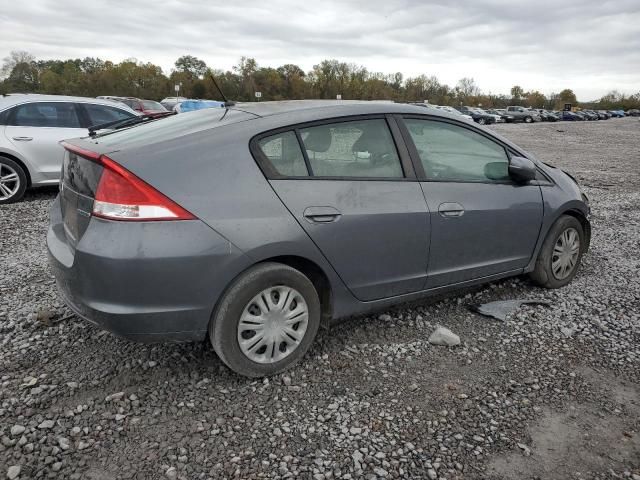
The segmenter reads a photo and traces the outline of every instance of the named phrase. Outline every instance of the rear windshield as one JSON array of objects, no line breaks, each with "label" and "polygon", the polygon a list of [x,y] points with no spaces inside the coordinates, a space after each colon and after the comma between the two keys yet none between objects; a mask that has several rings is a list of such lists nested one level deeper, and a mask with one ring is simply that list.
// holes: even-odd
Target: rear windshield
[{"label": "rear windshield", "polygon": [[186,135],[211,128],[256,117],[247,113],[235,110],[221,109],[209,109],[166,117],[147,123],[96,137],[96,143],[107,146],[123,146],[127,144],[145,144],[154,143]]},{"label": "rear windshield", "polygon": [[142,100],[142,104],[144,109],[147,110],[165,110],[165,108],[158,102],[147,100]]}]

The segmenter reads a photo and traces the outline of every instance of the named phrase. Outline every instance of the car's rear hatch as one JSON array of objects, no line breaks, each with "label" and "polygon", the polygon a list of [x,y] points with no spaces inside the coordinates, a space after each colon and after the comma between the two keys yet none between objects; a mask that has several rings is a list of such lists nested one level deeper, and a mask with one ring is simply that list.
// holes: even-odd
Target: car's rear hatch
[{"label": "car's rear hatch", "polygon": [[[192,114],[165,118],[109,134],[63,141],[66,150],[63,163],[60,186],[60,207],[65,234],[69,245],[74,249],[87,229],[93,216],[98,216],[112,220],[137,221],[186,219],[190,215],[165,196],[110,158],[110,154],[132,151],[137,152],[158,146],[206,129],[255,117],[252,113],[220,110],[205,110]],[[126,217],[132,211],[131,204],[140,204],[139,212],[141,217]],[[104,198],[105,191],[110,198]],[[135,157],[129,160],[135,163]]]},{"label": "car's rear hatch", "polygon": [[69,245],[75,247],[85,231],[91,218],[95,195],[104,167],[97,162],[84,157],[73,151],[67,150],[64,157],[60,187],[60,205],[65,232]]}]

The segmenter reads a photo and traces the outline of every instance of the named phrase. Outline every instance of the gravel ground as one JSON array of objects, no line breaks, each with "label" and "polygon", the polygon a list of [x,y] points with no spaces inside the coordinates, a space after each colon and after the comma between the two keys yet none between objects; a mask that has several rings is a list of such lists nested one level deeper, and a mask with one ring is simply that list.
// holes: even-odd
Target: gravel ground
[{"label": "gravel ground", "polygon": [[[320,333],[318,340],[303,362],[284,375],[258,381],[237,377],[224,367],[207,344],[143,345],[123,341],[70,315],[57,296],[44,251],[47,212],[56,190],[30,192],[25,202],[0,209],[0,478],[140,479],[297,478],[545,479],[640,478],[640,168],[640,122],[632,118],[595,122],[492,126],[546,161],[567,169],[580,180],[592,201],[594,233],[590,252],[573,284],[552,292],[533,287],[526,278],[511,279],[347,322]],[[526,305],[502,322],[470,312],[470,304],[519,298],[550,301],[550,307]],[[432,346],[427,340],[438,324],[446,327],[462,338],[459,347]]]}]

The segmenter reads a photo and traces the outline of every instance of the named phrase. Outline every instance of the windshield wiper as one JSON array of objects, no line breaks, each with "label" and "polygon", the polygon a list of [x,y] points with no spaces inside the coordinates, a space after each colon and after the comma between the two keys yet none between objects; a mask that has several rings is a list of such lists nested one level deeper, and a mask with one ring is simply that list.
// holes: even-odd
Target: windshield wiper
[{"label": "windshield wiper", "polygon": [[160,113],[144,115],[130,118],[112,121],[88,127],[89,136],[94,137],[97,131],[108,128],[114,130],[149,122],[158,119],[177,114],[174,112],[162,112]]}]

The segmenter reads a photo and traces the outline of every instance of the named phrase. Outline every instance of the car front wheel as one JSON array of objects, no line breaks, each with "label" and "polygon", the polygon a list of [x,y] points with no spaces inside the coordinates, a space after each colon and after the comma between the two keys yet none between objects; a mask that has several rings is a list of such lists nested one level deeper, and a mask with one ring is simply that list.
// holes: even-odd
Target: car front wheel
[{"label": "car front wheel", "polygon": [[482,118],[479,118],[478,121],[478,123],[482,125],[486,124],[486,119]]},{"label": "car front wheel", "polygon": [[283,264],[275,263],[263,263],[253,267],[236,279],[222,298],[210,322],[209,337],[214,349],[222,361],[234,372],[249,377],[259,377],[273,375],[288,369],[298,362],[305,354],[314,340],[320,324],[321,310],[318,293],[310,280],[298,270]]},{"label": "car front wheel", "polygon": [[529,116],[528,116],[524,118],[524,122],[527,123],[531,123],[533,122],[533,118]]},{"label": "car front wheel", "polygon": [[559,288],[568,284],[575,276],[580,265],[585,246],[584,231],[582,225],[576,218],[564,214],[556,222],[549,231],[538,255],[534,269],[530,275],[531,279],[540,286],[547,288]]},{"label": "car front wheel", "polygon": [[0,156],[0,204],[6,204],[18,201],[23,197],[27,186],[27,177],[22,167],[12,159],[6,157]]}]

